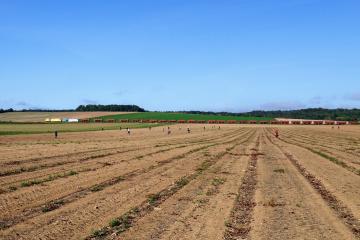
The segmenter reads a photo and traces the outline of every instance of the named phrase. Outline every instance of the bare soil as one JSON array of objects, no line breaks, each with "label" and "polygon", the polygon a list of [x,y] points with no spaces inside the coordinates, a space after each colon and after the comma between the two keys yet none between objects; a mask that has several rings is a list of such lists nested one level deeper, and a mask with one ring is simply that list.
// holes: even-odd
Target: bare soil
[{"label": "bare soil", "polygon": [[[125,131],[109,131],[74,133],[63,133],[60,138],[55,140],[47,134],[8,136],[0,136],[0,239],[185,239],[360,239],[360,177],[357,173],[359,159],[360,131],[358,126],[342,126],[340,130],[325,126],[280,126],[222,125],[220,129],[207,125],[205,131],[202,125],[190,125],[192,131],[189,135],[186,130],[187,125],[172,125],[170,135],[160,127],[150,129],[134,129],[129,137]],[[273,128],[279,128],[280,138],[273,137]]]},{"label": "bare soil", "polygon": [[1,113],[0,116],[0,121],[7,122],[43,122],[47,118],[70,118],[83,119],[96,117],[108,115],[112,115],[125,114],[132,113],[130,112],[8,112],[6,113]]}]

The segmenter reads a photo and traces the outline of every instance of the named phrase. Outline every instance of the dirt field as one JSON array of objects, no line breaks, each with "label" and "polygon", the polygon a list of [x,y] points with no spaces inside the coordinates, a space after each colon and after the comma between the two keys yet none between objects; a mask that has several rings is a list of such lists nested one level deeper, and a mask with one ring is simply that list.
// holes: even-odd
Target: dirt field
[{"label": "dirt field", "polygon": [[[186,131],[187,125],[173,125],[169,136],[166,125],[150,129],[134,129],[130,136],[123,130],[71,133],[63,133],[56,141],[51,134],[39,134],[0,136],[0,239],[126,239],[130,240],[159,239],[190,239],[203,240],[216,239],[360,239],[360,126],[343,126],[339,129],[328,126],[296,126],[222,125],[220,129],[209,125],[191,125],[191,134]],[[280,138],[275,138],[273,134],[275,128],[279,128]]]},{"label": "dirt field", "polygon": [[1,113],[0,116],[0,121],[5,122],[43,122],[47,118],[73,118],[82,119],[103,116],[108,115],[129,114],[129,112],[8,112],[6,113]]}]

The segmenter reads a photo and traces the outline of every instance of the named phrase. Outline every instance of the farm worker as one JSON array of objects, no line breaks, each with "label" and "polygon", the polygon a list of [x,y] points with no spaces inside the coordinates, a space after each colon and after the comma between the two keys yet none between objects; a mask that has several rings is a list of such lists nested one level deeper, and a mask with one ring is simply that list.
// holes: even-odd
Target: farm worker
[{"label": "farm worker", "polygon": [[149,130],[151,131],[151,126],[149,126]]},{"label": "farm worker", "polygon": [[205,125],[203,128],[205,132]]},{"label": "farm worker", "polygon": [[58,131],[54,131],[56,132],[53,134],[55,134],[55,138],[59,137],[58,136]]},{"label": "farm worker", "polygon": [[130,128],[127,128],[128,135],[130,135]]},{"label": "farm worker", "polygon": [[190,128],[188,126],[187,131],[189,134],[190,132]]},{"label": "farm worker", "polygon": [[121,132],[122,128],[120,125],[120,130]]},{"label": "farm worker", "polygon": [[279,133],[277,128],[275,131],[275,137],[278,138],[279,137]]},{"label": "farm worker", "polygon": [[220,126],[218,128],[220,131]]}]

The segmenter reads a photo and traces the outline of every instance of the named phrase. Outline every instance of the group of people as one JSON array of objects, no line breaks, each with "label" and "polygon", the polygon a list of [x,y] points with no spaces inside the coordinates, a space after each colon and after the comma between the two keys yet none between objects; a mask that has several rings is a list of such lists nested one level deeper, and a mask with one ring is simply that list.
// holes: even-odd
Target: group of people
[{"label": "group of people", "polygon": [[[171,133],[171,129],[169,125],[167,128],[167,134],[170,135]],[[131,135],[131,130],[128,126],[126,129],[128,135]],[[57,138],[58,138],[58,131],[54,131],[54,137]],[[187,133],[191,133],[191,131],[190,127],[187,127]],[[149,131],[151,131],[152,127],[150,126],[148,127]],[[120,132],[122,129],[121,125],[119,128]],[[179,128],[180,132],[182,129],[181,125]],[[203,128],[204,132],[206,129],[205,125]],[[104,128],[101,128],[102,131],[104,131]],[[214,128],[217,126],[212,126],[212,128]],[[165,130],[165,128],[163,128],[163,133]],[[218,128],[220,131],[220,126]]]}]

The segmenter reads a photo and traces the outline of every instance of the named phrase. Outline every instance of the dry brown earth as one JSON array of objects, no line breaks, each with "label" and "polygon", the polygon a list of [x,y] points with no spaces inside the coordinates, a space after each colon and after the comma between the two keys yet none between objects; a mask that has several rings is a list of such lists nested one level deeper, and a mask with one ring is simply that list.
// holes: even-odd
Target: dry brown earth
[{"label": "dry brown earth", "polygon": [[[6,136],[0,137],[0,239],[170,239],[343,239],[360,239],[360,177],[358,173],[359,165],[360,129],[356,126],[342,126],[340,130],[325,126],[276,126],[222,125],[220,129],[207,125],[205,132],[202,125],[191,125],[191,134],[186,133],[186,125],[173,125],[171,136],[160,127],[150,129],[135,129],[129,137],[125,131],[108,131],[73,133],[64,133],[56,140],[49,134]],[[273,128],[279,128],[280,139],[273,137]]]},{"label": "dry brown earth", "polygon": [[72,118],[83,119],[96,117],[110,115],[127,114],[132,112],[8,112],[6,113],[0,113],[0,121],[5,122],[43,122],[47,118]]}]

